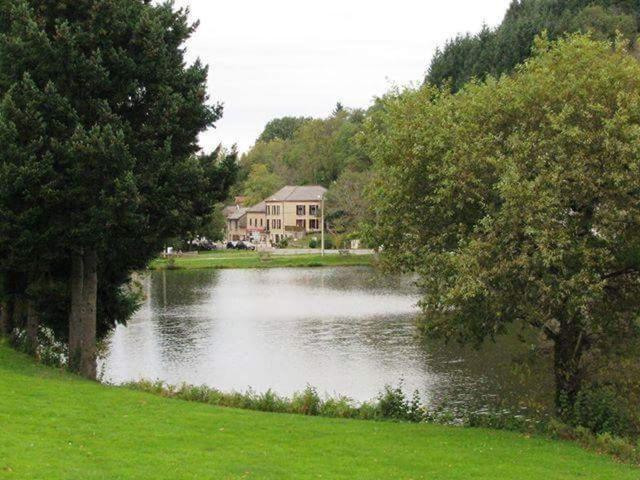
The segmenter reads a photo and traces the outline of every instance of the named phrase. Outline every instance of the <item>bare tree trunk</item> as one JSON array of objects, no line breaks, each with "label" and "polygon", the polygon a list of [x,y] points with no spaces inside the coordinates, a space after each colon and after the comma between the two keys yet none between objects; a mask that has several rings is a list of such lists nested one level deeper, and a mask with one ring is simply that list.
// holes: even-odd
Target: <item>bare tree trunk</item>
[{"label": "bare tree trunk", "polygon": [[26,314],[26,310],[25,301],[22,295],[16,295],[13,299],[12,323],[12,332],[14,328],[24,329],[26,325],[25,318]]},{"label": "bare tree trunk", "polygon": [[81,374],[87,378],[96,379],[97,373],[97,350],[96,341],[97,319],[97,291],[98,287],[97,268],[97,252],[94,250],[87,250],[84,257],[83,294],[83,351],[81,367]]},{"label": "bare tree trunk", "polygon": [[562,323],[554,344],[554,363],[556,394],[556,407],[560,417],[564,418],[571,414],[579,393],[582,387],[584,373],[582,365],[582,358],[586,348],[586,340],[581,329],[573,322]]},{"label": "bare tree trunk", "polygon": [[97,320],[96,316],[97,292],[97,254],[95,250],[81,250],[72,254],[72,263],[70,284],[71,288],[71,306],[69,320],[69,365],[72,370],[89,379],[95,379],[97,374],[96,356],[97,358],[96,337]]},{"label": "bare tree trunk", "polygon": [[71,261],[70,286],[71,293],[69,319],[69,343],[68,347],[69,365],[70,370],[79,373],[82,353],[82,312],[83,280],[83,251],[72,252]]},{"label": "bare tree trunk", "polygon": [[9,307],[10,309],[10,304],[8,300],[5,300],[0,303],[0,336],[8,336],[10,332],[9,331],[9,326],[11,322],[9,317],[10,315]]},{"label": "bare tree trunk", "polygon": [[26,352],[32,355],[37,355],[38,339],[38,333],[40,322],[40,316],[33,299],[29,299],[27,305],[26,339]]}]

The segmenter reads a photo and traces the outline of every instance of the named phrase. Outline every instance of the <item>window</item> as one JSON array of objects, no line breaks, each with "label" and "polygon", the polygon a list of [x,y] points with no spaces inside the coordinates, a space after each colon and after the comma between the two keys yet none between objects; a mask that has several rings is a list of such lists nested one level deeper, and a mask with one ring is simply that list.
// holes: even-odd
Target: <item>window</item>
[{"label": "window", "polygon": [[304,205],[297,205],[296,208],[296,212],[297,216],[305,216],[306,214],[306,206]]},{"label": "window", "polygon": [[305,226],[306,222],[305,220],[296,220],[296,227],[301,230],[305,230]]},{"label": "window", "polygon": [[263,220],[261,217],[260,222],[260,227],[263,227]]},{"label": "window", "polygon": [[319,230],[320,228],[320,222],[317,220],[313,219],[309,221],[309,230]]},{"label": "window", "polygon": [[266,208],[266,214],[269,215],[270,215],[271,208],[272,207],[268,206]]},{"label": "window", "polygon": [[249,222],[249,226],[253,226],[253,221],[250,217]]},{"label": "window", "polygon": [[312,216],[319,216],[319,206],[317,205],[311,205],[309,208],[309,214]]},{"label": "window", "polygon": [[282,228],[282,224],[281,220],[278,220],[278,229],[281,229]]},{"label": "window", "polygon": [[267,219],[266,228],[268,232],[270,229],[270,220]]}]

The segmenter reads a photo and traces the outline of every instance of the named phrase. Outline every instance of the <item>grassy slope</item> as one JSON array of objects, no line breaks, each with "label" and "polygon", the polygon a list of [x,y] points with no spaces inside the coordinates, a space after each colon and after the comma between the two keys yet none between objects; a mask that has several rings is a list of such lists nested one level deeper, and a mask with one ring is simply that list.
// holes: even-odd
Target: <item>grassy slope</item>
[{"label": "grassy slope", "polygon": [[503,432],[433,426],[327,419],[232,410],[166,399],[128,390],[104,387],[57,371],[34,365],[30,360],[8,349],[0,343],[0,478],[15,479],[193,478],[232,479],[248,478],[271,479],[514,479],[639,479],[640,471],[585,451],[575,445]]},{"label": "grassy slope", "polygon": [[[277,268],[300,267],[341,266],[370,265],[372,260],[372,256],[340,255],[332,255],[322,256],[318,254],[293,255],[289,256],[273,255],[267,260],[261,260],[256,252],[244,252],[222,251],[217,253],[202,254],[195,257],[183,257],[175,259],[175,266],[182,269],[227,268]],[[158,259],[151,263],[150,268],[155,269],[167,268],[167,260]]]}]

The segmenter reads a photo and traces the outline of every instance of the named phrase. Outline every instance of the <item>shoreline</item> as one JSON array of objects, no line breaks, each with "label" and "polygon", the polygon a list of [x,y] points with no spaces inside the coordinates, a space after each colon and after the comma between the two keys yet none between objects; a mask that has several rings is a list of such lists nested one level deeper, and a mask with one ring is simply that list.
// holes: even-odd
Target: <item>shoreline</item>
[{"label": "shoreline", "polygon": [[298,254],[274,253],[265,258],[256,252],[226,252],[208,253],[195,256],[185,256],[166,259],[159,258],[151,262],[147,269],[152,270],[192,270],[215,269],[260,269],[283,268],[312,268],[358,266],[374,266],[375,258],[374,254],[357,254],[351,255],[328,254],[323,257],[320,253]]}]

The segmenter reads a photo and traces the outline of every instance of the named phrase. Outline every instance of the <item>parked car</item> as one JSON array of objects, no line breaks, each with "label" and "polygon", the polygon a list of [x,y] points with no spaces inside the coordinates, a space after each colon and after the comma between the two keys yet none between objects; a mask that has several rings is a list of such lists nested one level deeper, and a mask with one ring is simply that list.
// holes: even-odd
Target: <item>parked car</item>
[{"label": "parked car", "polygon": [[256,245],[251,242],[244,242],[244,244],[247,250],[254,251],[257,249]]},{"label": "parked car", "polygon": [[237,248],[238,242],[231,241],[226,244],[226,249],[233,249]]},{"label": "parked car", "polygon": [[211,242],[207,241],[205,242],[201,242],[199,248],[200,250],[207,251],[213,251],[217,249],[217,245]]}]

